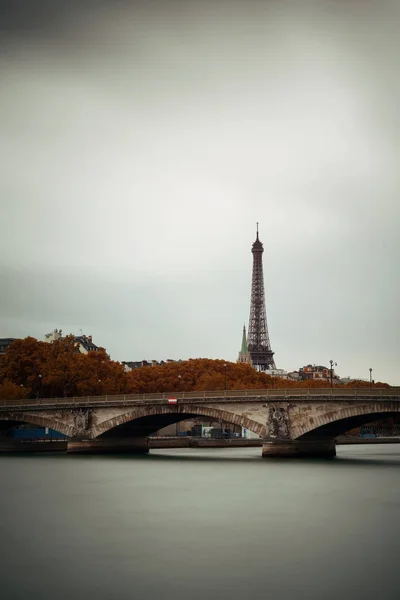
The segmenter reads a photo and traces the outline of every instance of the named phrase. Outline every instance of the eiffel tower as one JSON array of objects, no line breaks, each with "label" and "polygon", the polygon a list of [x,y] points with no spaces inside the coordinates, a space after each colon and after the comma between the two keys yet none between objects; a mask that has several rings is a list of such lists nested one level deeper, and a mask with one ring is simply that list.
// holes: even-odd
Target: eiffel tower
[{"label": "eiffel tower", "polygon": [[268,332],[264,289],[263,272],[262,255],[264,251],[263,245],[259,239],[258,226],[257,222],[257,230],[256,239],[252,246],[253,264],[251,298],[250,314],[248,332],[247,344],[253,366],[260,371],[275,370],[274,353],[271,348]]}]

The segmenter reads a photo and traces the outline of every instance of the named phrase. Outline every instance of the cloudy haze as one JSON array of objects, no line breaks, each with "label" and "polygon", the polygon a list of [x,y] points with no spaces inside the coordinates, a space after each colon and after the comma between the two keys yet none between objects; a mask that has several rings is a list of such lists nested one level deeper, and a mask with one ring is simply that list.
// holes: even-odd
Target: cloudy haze
[{"label": "cloudy haze", "polygon": [[2,1],[0,53],[1,253],[0,337],[33,335],[39,339],[56,327],[77,334],[82,330],[118,360],[207,357],[237,360],[242,327],[249,314],[252,254],[256,220],[260,222],[269,331],[277,367],[293,370],[307,363],[327,364],[332,357],[340,375],[368,378],[372,366],[374,379],[399,384],[399,171],[400,131],[398,113],[400,101],[399,66],[400,4],[396,1],[256,1],[132,2],[124,1]]}]

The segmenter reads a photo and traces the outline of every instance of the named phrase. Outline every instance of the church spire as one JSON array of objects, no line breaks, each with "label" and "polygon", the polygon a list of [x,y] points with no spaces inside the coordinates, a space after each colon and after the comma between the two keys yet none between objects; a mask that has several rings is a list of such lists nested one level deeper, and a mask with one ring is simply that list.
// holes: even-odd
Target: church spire
[{"label": "church spire", "polygon": [[242,339],[241,350],[240,350],[237,362],[239,363],[243,363],[252,364],[250,353],[249,354],[247,343],[246,329],[244,324],[243,328]]},{"label": "church spire", "polygon": [[246,330],[245,325],[244,324],[243,329],[242,340],[241,353],[248,353]]}]

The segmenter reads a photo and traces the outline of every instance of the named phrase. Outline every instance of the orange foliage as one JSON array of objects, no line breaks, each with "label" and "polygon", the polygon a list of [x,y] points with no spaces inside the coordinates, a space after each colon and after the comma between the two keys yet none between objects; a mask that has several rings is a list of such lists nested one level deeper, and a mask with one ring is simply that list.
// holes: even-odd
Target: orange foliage
[{"label": "orange foliage", "polygon": [[262,372],[258,372],[248,364],[230,362],[221,360],[201,359],[189,359],[189,360],[157,366],[150,366],[133,370],[127,375],[129,393],[170,392],[204,390],[224,390],[226,378],[226,390],[255,389],[265,389],[269,388],[282,389],[298,387],[327,387],[331,384],[326,381],[297,381],[284,379]]},{"label": "orange foliage", "polygon": [[0,384],[0,400],[6,399],[13,400],[17,400],[26,398],[29,394],[30,390],[21,385],[18,385],[7,379],[4,379]]},{"label": "orange foliage", "polygon": [[80,353],[73,337],[69,336],[49,344],[30,337],[12,343],[0,360],[0,381],[4,386],[7,381],[18,387],[25,386],[30,397],[53,397],[113,394],[123,393],[124,379],[124,370],[121,364],[111,360],[103,348],[96,352],[91,351],[86,355]]},{"label": "orange foliage", "polygon": [[[365,381],[359,380],[355,380],[344,384],[344,387],[355,388],[364,388],[369,387],[371,385]],[[372,389],[373,388],[388,388],[392,387],[389,384],[380,382],[376,382],[371,384]]]},{"label": "orange foliage", "polygon": [[205,390],[221,390],[225,388],[225,379],[227,389],[263,388],[272,387],[272,376],[256,372],[250,365],[232,363],[221,360],[201,359],[191,359],[184,361],[157,366],[150,366],[133,370],[127,374],[127,386],[129,393],[170,392]]},{"label": "orange foliage", "polygon": [[[86,355],[80,353],[72,335],[49,344],[30,337],[12,343],[0,360],[0,398],[83,396],[88,395],[138,394],[156,392],[168,392],[214,390],[231,390],[250,389],[312,387],[329,387],[331,382],[318,380],[296,381],[283,379],[266,373],[258,372],[248,364],[239,364],[226,361],[201,358],[155,366],[142,367],[126,373],[122,364],[111,360],[104,349],[90,352]],[[354,382],[348,386],[369,385],[364,382]]]}]

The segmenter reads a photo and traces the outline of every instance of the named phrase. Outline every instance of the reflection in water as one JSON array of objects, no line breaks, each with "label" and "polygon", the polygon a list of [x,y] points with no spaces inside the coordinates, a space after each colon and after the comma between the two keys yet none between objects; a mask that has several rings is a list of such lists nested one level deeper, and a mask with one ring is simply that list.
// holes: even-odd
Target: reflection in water
[{"label": "reflection in water", "polygon": [[374,446],[338,446],[338,458],[333,460],[262,460],[259,448],[241,449],[194,449],[154,450],[146,457],[117,456],[103,457],[46,455],[0,457],[0,467],[2,476],[0,526],[3,533],[0,555],[2,595],[6,600],[36,598],[116,600],[157,598],[221,598],[242,599],[257,595],[271,600],[310,599],[398,599],[397,555],[399,550],[399,511],[400,445]]}]

